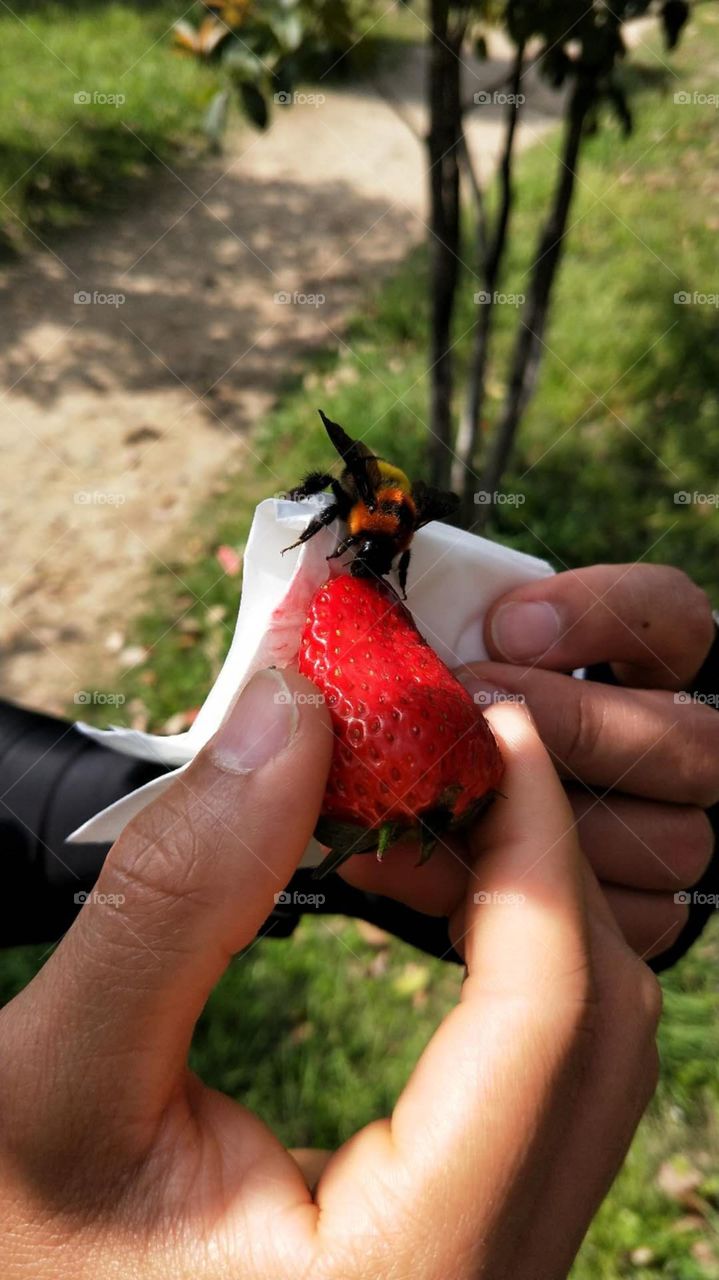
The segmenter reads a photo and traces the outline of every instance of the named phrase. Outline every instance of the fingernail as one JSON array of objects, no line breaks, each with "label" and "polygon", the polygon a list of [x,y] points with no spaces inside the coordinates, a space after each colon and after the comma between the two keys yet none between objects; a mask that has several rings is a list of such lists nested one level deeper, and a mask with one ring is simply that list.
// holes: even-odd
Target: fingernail
[{"label": "fingernail", "polygon": [[210,750],[217,763],[223,768],[236,772],[248,773],[267,763],[288,746],[296,730],[298,719],[298,710],[291,692],[281,671],[273,668],[261,671],[254,675],[239,695],[212,740]]},{"label": "fingernail", "polygon": [[561,620],[555,608],[547,602],[509,602],[498,609],[492,620],[491,632],[494,643],[503,656],[513,661],[527,661],[541,656],[559,639],[561,632]]}]

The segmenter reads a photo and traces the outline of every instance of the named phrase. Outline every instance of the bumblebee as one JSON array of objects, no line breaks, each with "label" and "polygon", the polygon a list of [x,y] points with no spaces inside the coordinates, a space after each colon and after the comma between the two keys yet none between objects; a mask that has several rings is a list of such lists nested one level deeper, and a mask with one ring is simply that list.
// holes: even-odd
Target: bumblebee
[{"label": "bumblebee", "polygon": [[411,541],[416,530],[434,519],[441,519],[455,512],[460,502],[455,493],[433,490],[420,481],[412,483],[402,470],[372,452],[360,441],[352,440],[343,428],[318,411],[331,442],[344,463],[339,480],[329,473],[311,472],[288,496],[294,499],[301,499],[330,489],[335,500],[310,522],[293,547],[303,544],[338,518],[346,523],[346,534],[329,560],[337,558],[349,551],[354,551],[349,573],[359,577],[381,577],[389,573],[396,558],[399,584],[405,598]]}]

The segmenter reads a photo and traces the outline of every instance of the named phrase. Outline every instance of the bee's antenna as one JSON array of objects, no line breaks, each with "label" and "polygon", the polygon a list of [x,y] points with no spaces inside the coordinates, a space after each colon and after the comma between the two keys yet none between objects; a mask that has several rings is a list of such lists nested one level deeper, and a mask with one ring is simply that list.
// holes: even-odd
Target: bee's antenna
[{"label": "bee's antenna", "polygon": [[328,418],[322,409],[317,409],[329,437],[335,449],[346,463],[351,462],[356,442],[351,439],[341,426]]}]

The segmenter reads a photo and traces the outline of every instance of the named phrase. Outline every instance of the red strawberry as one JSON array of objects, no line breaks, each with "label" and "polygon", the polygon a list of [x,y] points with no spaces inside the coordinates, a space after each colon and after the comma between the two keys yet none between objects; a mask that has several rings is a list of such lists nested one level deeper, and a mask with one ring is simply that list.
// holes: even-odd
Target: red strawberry
[{"label": "red strawberry", "polygon": [[349,854],[378,846],[380,854],[405,829],[417,826],[422,837],[423,856],[428,856],[440,833],[469,820],[492,795],[503,773],[503,762],[490,727],[473,700],[418,631],[411,616],[388,583],[347,574],[331,579],[314,594],[300,643],[299,670],[324,693],[335,731],[335,747],[317,836],[333,850],[320,869],[320,875],[337,866]]}]

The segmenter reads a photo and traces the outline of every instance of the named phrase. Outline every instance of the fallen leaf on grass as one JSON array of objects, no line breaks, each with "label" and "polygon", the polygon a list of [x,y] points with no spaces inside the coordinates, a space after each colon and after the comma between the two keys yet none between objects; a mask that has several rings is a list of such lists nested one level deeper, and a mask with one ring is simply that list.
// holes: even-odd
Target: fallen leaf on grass
[{"label": "fallen leaf on grass", "polygon": [[181,711],[173,714],[165,721],[161,728],[162,733],[170,735],[177,734],[185,731],[192,724],[198,713],[198,708]]},{"label": "fallen leaf on grass", "polygon": [[393,989],[400,995],[411,999],[418,993],[424,991],[429,983],[429,970],[424,966],[411,962],[406,965],[393,981]]},{"label": "fallen leaf on grass", "polygon": [[639,1246],[631,1251],[630,1256],[630,1260],[633,1265],[637,1267],[646,1267],[652,1264],[655,1259],[655,1254],[651,1247],[647,1246]]},{"label": "fallen leaf on grass", "polygon": [[704,1215],[709,1207],[698,1191],[703,1179],[702,1174],[683,1156],[677,1156],[663,1162],[658,1172],[656,1180],[658,1188],[671,1200],[688,1210]]},{"label": "fallen leaf on grass", "polygon": [[240,571],[242,563],[242,558],[235,548],[223,543],[216,549],[216,559],[226,575],[233,577],[238,575]]},{"label": "fallen leaf on grass", "polygon": [[357,919],[356,924],[357,931],[364,942],[373,947],[386,947],[390,941],[390,935],[384,930],[367,921]]}]

